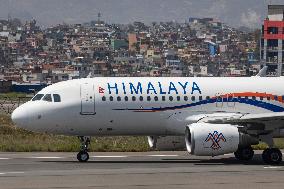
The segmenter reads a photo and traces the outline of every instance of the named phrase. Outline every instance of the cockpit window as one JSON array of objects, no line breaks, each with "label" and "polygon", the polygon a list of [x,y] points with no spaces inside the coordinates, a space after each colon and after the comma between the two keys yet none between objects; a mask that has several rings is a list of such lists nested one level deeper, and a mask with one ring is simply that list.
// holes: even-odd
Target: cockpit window
[{"label": "cockpit window", "polygon": [[32,101],[37,101],[41,100],[44,95],[45,94],[38,94],[32,98]]},{"label": "cockpit window", "polygon": [[52,102],[52,98],[51,94],[46,94],[43,98],[42,100],[44,101],[51,102]]},{"label": "cockpit window", "polygon": [[61,102],[61,98],[59,94],[53,94],[54,103],[55,102]]}]

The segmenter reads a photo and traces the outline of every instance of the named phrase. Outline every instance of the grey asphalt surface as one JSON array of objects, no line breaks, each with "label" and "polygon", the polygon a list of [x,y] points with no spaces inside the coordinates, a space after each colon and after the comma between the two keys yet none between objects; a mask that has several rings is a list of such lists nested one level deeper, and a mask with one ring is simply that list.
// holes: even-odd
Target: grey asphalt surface
[{"label": "grey asphalt surface", "polygon": [[185,152],[158,152],[136,153],[90,153],[91,158],[88,163],[78,163],[75,157],[76,153],[0,153],[0,189],[38,189],[53,188],[51,189],[107,188],[140,189],[153,188],[157,189],[172,188],[208,188],[212,189],[229,188],[284,188],[284,163],[276,166],[263,165],[261,158],[261,151],[256,151],[257,154],[251,162],[240,162],[234,159],[232,154],[213,158],[190,156]]}]

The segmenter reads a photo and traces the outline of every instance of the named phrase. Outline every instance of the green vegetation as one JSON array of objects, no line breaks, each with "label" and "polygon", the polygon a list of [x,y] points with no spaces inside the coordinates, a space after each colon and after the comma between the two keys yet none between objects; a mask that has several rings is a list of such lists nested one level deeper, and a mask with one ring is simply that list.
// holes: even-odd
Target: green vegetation
[{"label": "green vegetation", "polygon": [[[14,127],[9,115],[0,115],[0,151],[5,152],[33,152],[37,151],[54,152],[76,152],[79,150],[80,146],[79,140],[75,137],[54,135],[33,133],[25,130]],[[90,151],[99,151],[103,152],[108,151],[115,151],[119,152],[123,151],[131,152],[142,151],[146,151],[150,150],[147,141],[146,137],[95,137],[97,138],[92,138],[92,142],[90,146]],[[283,149],[284,147],[284,139],[275,139],[276,146]],[[264,149],[268,146],[263,143],[253,147],[255,149]]]},{"label": "green vegetation", "polygon": [[27,94],[23,93],[19,93],[11,92],[9,93],[4,93],[0,94],[0,99],[7,99],[14,100],[18,100],[18,98],[23,98],[27,96]]},{"label": "green vegetation", "polygon": [[[9,116],[5,115],[0,115],[0,151],[11,152],[33,152],[37,151],[56,152],[76,152],[80,149],[80,145],[79,140],[75,137],[53,135],[43,134],[39,134],[27,131],[14,127]],[[96,137],[98,138],[93,138],[90,147],[90,151],[127,151],[131,152],[140,151],[148,151],[149,149],[146,138],[144,137]]]},{"label": "green vegetation", "polygon": [[[276,138],[275,140],[274,138],[275,146],[276,147],[277,147],[281,149],[284,149],[284,139],[280,138]],[[265,143],[261,143],[258,145],[253,146],[254,149],[257,150],[262,150],[267,148],[268,147]]]}]

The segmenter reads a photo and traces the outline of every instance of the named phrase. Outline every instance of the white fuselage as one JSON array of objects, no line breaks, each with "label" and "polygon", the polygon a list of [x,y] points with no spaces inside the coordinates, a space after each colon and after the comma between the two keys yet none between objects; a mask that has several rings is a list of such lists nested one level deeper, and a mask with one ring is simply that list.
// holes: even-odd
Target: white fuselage
[{"label": "white fuselage", "polygon": [[259,77],[243,78],[209,78],[96,78],[72,80],[58,83],[47,87],[38,93],[43,95],[50,94],[56,94],[60,95],[60,102],[54,102],[54,96],[52,102],[41,99],[36,101],[30,101],[16,109],[12,116],[12,118],[19,127],[34,131],[68,135],[84,136],[140,135],[155,135],[159,136],[168,135],[184,135],[185,127],[194,122],[198,121],[198,117],[207,114],[217,114],[230,113],[235,114],[284,112],[284,89],[283,85],[284,81],[284,77],[272,78],[263,78]]}]

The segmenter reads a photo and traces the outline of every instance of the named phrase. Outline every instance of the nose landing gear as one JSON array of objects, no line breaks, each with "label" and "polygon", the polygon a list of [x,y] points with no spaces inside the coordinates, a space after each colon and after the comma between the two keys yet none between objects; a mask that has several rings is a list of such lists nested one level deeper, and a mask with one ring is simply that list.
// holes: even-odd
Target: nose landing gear
[{"label": "nose landing gear", "polygon": [[89,137],[79,136],[81,137],[77,137],[79,138],[81,143],[81,147],[80,151],[77,155],[77,158],[79,162],[87,162],[89,160],[89,156],[88,152],[91,138]]}]

